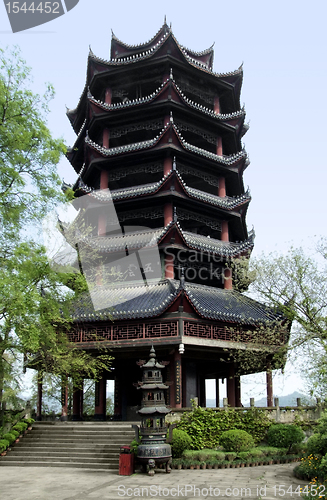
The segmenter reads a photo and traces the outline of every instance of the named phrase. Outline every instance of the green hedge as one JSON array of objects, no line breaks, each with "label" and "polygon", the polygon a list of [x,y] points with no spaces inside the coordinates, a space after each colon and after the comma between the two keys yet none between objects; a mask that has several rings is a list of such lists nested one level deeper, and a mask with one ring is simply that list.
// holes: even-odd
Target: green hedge
[{"label": "green hedge", "polygon": [[186,431],[192,439],[192,443],[191,448],[196,450],[206,448],[213,448],[220,445],[220,437],[223,432],[232,429],[238,429],[247,431],[253,438],[256,444],[266,439],[268,427],[272,424],[264,410],[256,408],[245,410],[237,410],[230,408],[226,411],[216,411],[212,409],[205,409],[200,407],[196,407],[190,412],[184,412],[180,421],[177,425],[178,429]]}]

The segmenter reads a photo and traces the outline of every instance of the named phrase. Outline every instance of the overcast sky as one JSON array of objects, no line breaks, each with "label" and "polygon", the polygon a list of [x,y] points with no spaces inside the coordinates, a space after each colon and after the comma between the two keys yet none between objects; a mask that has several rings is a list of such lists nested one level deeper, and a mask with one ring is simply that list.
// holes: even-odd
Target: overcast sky
[{"label": "overcast sky", "polygon": [[[143,43],[153,37],[163,23],[165,14],[178,42],[192,50],[201,51],[215,43],[214,72],[234,71],[243,63],[244,77],[241,99],[245,104],[250,129],[243,140],[251,162],[244,175],[245,186],[250,186],[252,198],[247,217],[248,229],[254,227],[256,234],[254,255],[265,251],[286,251],[291,244],[308,247],[321,235],[326,235],[325,222],[327,163],[325,132],[327,115],[326,94],[327,84],[326,47],[326,29],[327,5],[325,1],[277,0],[273,2],[258,0],[224,2],[217,0],[158,2],[140,0],[136,1],[80,0],[76,7],[58,19],[21,33],[12,34],[4,3],[0,5],[0,36],[1,46],[18,44],[28,65],[32,67],[35,91],[42,92],[44,82],[51,82],[56,90],[48,125],[55,136],[63,136],[68,146],[74,143],[75,135],[65,114],[67,106],[73,109],[77,104],[85,83],[87,59],[89,48],[99,57],[109,60],[111,29],[120,40],[130,44]],[[63,159],[60,164],[60,175],[67,182],[74,182],[75,175],[67,160]],[[293,382],[287,384],[287,388],[295,389]]]}]

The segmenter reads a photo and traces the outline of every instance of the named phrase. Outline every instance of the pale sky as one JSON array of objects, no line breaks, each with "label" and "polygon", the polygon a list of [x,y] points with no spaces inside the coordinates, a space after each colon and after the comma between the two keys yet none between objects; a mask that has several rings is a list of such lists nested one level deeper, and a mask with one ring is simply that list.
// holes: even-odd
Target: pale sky
[{"label": "pale sky", "polygon": [[[63,136],[68,146],[73,146],[75,135],[65,114],[66,106],[75,109],[85,83],[87,59],[89,48],[99,57],[109,59],[111,29],[124,43],[135,44],[146,42],[159,30],[166,16],[178,41],[190,49],[200,52],[215,43],[214,72],[228,72],[237,69],[243,62],[244,78],[241,99],[244,103],[250,128],[243,140],[251,162],[244,175],[244,183],[250,187],[252,197],[247,218],[248,227],[256,230],[255,255],[265,251],[286,251],[290,245],[309,247],[319,236],[326,235],[325,218],[327,163],[325,145],[327,69],[326,62],[326,36],[327,3],[322,0],[303,1],[299,0],[269,1],[256,0],[225,2],[217,0],[158,2],[141,0],[118,2],[103,0],[80,0],[77,6],[62,17],[36,28],[12,34],[4,3],[0,3],[0,46],[19,45],[34,77],[34,90],[42,92],[44,82],[52,82],[57,93],[51,107],[48,125],[55,136]],[[67,160],[63,159],[60,164],[60,175],[67,182],[74,182],[75,175]],[[293,374],[289,383],[285,378],[283,394],[301,388],[299,376]]]}]

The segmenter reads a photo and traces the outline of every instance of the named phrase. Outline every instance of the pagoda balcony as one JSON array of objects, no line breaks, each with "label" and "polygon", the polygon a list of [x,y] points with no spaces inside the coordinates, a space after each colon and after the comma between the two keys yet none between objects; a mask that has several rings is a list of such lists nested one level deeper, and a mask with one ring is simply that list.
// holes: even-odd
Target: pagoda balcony
[{"label": "pagoda balcony", "polygon": [[252,345],[256,347],[261,346],[280,346],[286,342],[288,335],[286,330],[280,329],[278,334],[268,335],[266,329],[262,327],[257,328],[237,325],[219,325],[213,322],[193,321],[187,315],[183,320],[183,332],[179,332],[178,318],[174,321],[142,322],[123,324],[110,324],[94,326],[83,324],[69,333],[69,340],[83,348],[95,349],[103,346],[108,347],[133,346],[136,340],[138,345],[153,343],[187,343],[194,344],[194,341],[198,340],[219,346],[223,346],[227,343],[246,344],[248,349]]}]

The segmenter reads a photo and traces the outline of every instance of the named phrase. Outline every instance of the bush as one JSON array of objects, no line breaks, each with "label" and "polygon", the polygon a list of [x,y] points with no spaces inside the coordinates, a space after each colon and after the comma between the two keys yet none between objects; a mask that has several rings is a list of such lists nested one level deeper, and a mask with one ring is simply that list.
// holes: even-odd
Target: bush
[{"label": "bush", "polygon": [[16,439],[19,437],[20,433],[17,431],[12,429],[10,432],[10,433],[14,435]]},{"label": "bush", "polygon": [[30,426],[36,421],[32,418],[26,418],[22,420],[24,421],[23,422],[27,423],[28,425],[29,426]]},{"label": "bush", "polygon": [[307,440],[306,447],[308,454],[317,455],[325,455],[327,452],[327,434],[314,434]]},{"label": "bush", "polygon": [[1,453],[7,449],[10,445],[10,442],[4,438],[0,440],[0,451],[1,449],[0,453]]},{"label": "bush", "polygon": [[14,434],[9,432],[3,435],[3,439],[7,440],[9,442],[9,446],[10,445],[15,442],[16,438]]},{"label": "bush", "polygon": [[233,452],[247,451],[251,448],[253,448],[255,443],[253,437],[247,432],[243,430],[233,429],[235,430],[231,430],[223,432],[220,438],[220,442],[226,451],[235,451]]},{"label": "bush", "polygon": [[20,422],[15,425],[14,425],[12,429],[16,430],[17,431],[21,434],[27,429],[28,425],[28,424],[24,422]]},{"label": "bush", "polygon": [[269,429],[267,435],[268,445],[281,448],[288,448],[288,452],[290,451],[293,444],[297,444],[302,442],[305,436],[301,428],[293,424],[273,424]]},{"label": "bush", "polygon": [[189,449],[191,447],[192,441],[190,437],[185,431],[175,428],[173,429],[171,445],[172,451],[172,457],[175,458],[180,458],[185,450]]},{"label": "bush", "polygon": [[294,468],[294,473],[297,477],[301,476],[300,477],[305,480],[310,480],[314,478],[317,478],[319,472],[320,460],[315,456],[310,454],[309,456],[301,458],[300,464]]}]

